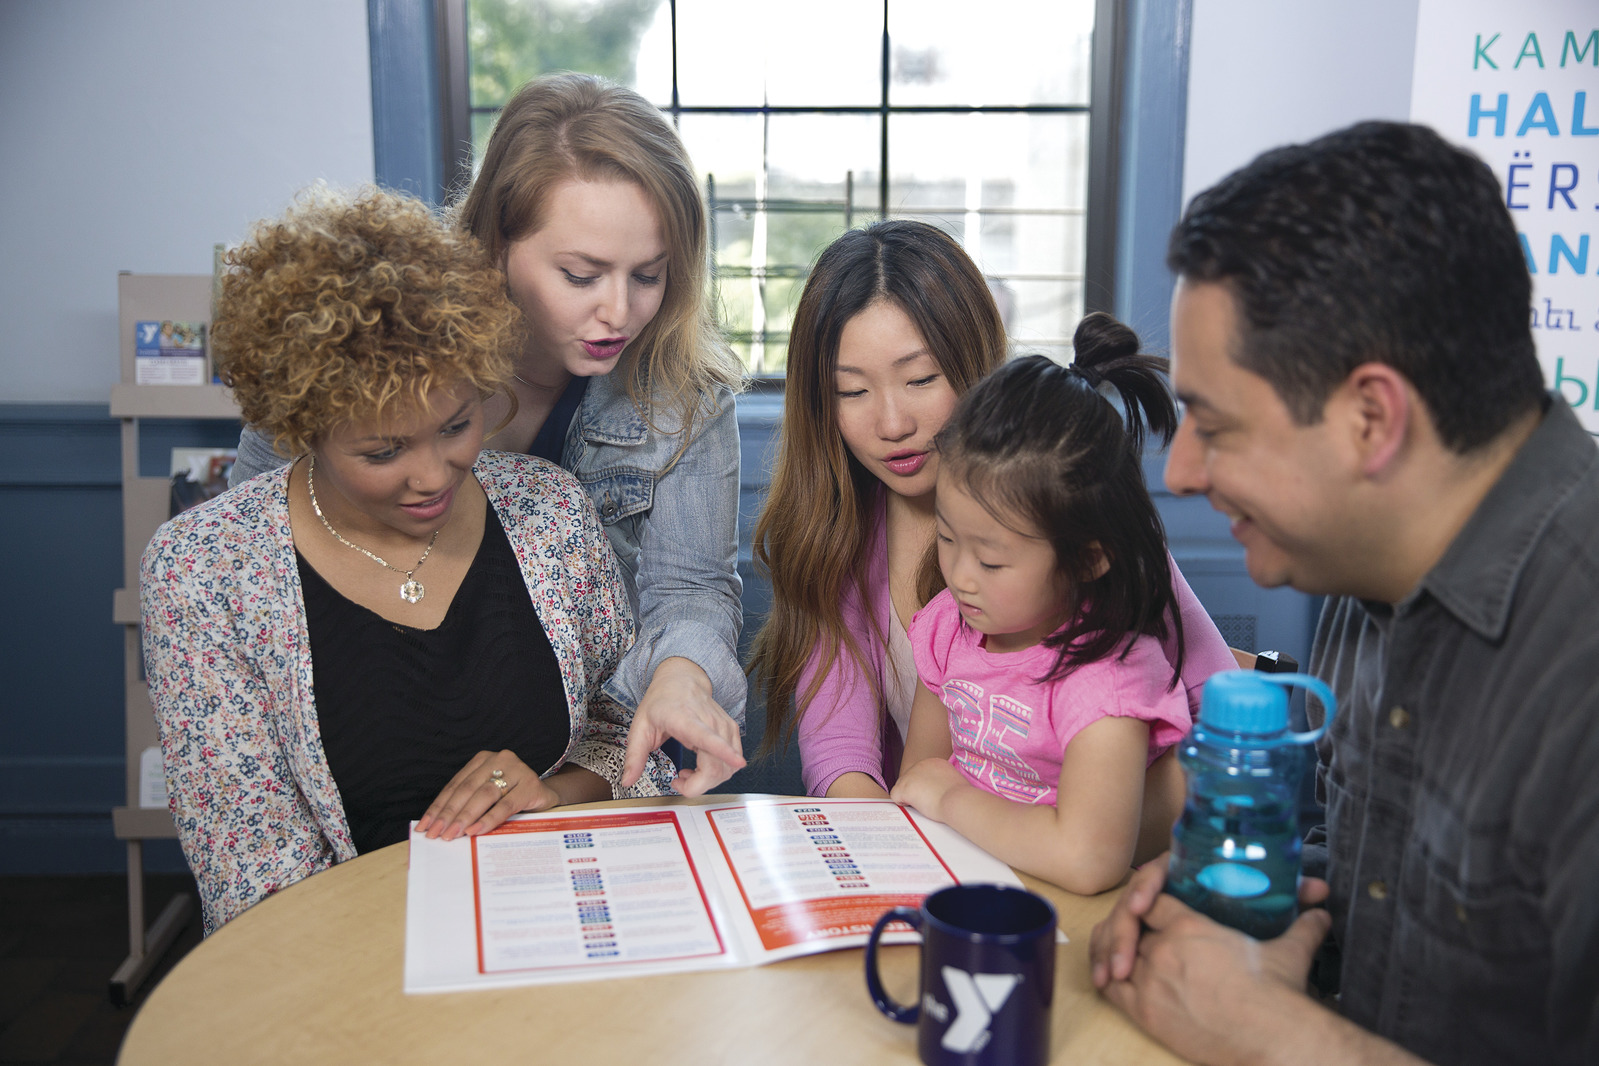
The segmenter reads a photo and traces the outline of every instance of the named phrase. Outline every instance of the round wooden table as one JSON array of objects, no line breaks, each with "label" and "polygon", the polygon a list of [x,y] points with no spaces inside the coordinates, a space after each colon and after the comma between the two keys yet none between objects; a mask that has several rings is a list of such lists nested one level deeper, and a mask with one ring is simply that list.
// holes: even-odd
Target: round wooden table
[{"label": "round wooden table", "polygon": [[[417,996],[402,993],[408,845],[401,843],[336,866],[265,899],[203,941],[152,991],[126,1036],[118,1061],[124,1066],[273,1061],[299,1066],[323,1063],[514,1063],[523,1061],[617,1063],[916,1063],[914,1026],[895,1024],[876,1011],[865,992],[862,949],[843,950],[746,969]],[[1070,943],[1059,945],[1051,1062],[1072,1064],[1177,1063],[1178,1059],[1137,1030],[1093,989],[1088,973],[1087,942],[1093,925],[1108,912],[1117,893],[1081,898],[1024,875],[1028,887],[1051,900]],[[915,995],[917,948],[884,947],[881,961],[889,991],[905,1002]],[[650,800],[583,805],[588,808],[662,803]],[[705,803],[724,796],[674,802]]]}]

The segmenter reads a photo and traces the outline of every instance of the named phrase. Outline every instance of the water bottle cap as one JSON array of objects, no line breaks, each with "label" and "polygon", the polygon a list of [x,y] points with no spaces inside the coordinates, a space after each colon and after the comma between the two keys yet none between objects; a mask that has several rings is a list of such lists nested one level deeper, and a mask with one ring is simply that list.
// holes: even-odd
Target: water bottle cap
[{"label": "water bottle cap", "polygon": [[1230,670],[1218,673],[1209,678],[1203,689],[1200,722],[1207,730],[1254,734],[1279,734],[1288,728],[1289,718],[1287,690],[1253,672],[1240,670]]}]

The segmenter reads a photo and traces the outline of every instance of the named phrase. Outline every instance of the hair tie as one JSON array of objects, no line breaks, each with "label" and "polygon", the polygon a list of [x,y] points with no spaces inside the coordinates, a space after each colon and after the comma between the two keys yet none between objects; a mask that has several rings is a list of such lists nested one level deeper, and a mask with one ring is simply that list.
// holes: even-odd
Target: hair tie
[{"label": "hair tie", "polygon": [[1096,368],[1074,362],[1066,367],[1068,371],[1076,374],[1093,390],[1097,392],[1105,379],[1103,374]]}]

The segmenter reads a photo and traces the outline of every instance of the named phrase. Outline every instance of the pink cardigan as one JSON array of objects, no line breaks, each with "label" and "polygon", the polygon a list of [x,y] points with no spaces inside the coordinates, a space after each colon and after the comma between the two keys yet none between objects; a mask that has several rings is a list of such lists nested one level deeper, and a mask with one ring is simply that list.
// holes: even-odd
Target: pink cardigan
[{"label": "pink cardigan", "polygon": [[[850,655],[842,648],[796,727],[806,793],[820,797],[844,772],[864,772],[887,790],[897,776],[903,740],[874,697],[871,684]],[[845,627],[855,636],[883,692],[886,647],[872,638],[874,631],[867,618],[876,620],[876,633],[887,633],[892,621],[883,511],[879,506],[865,556],[868,602],[863,604],[855,586],[847,585],[840,602]],[[1237,668],[1235,657],[1172,560],[1173,587],[1183,626],[1185,653],[1181,675],[1191,715],[1197,718],[1203,682],[1218,671]],[[820,662],[820,650],[815,650],[801,675],[798,691],[805,692],[815,676]],[[1169,662],[1177,655],[1174,631],[1161,645]]]}]

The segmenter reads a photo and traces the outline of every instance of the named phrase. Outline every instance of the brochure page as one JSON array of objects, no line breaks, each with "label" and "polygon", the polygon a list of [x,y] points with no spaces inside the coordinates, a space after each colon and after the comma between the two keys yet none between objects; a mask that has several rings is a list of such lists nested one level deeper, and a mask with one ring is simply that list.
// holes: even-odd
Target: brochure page
[{"label": "brochure page", "polygon": [[[547,812],[516,817],[490,833],[444,843],[412,832],[408,875],[405,991],[413,994],[746,966],[861,944],[878,916],[894,905],[914,906],[930,891],[956,882],[1020,883],[1011,870],[947,828],[887,801],[752,799],[742,801]],[[887,935],[888,942],[916,939],[908,930]]]},{"label": "brochure page", "polygon": [[726,950],[713,921],[703,885],[673,811],[583,816],[510,822],[501,831],[472,839],[479,970],[486,974],[581,965],[606,966],[627,962],[678,960],[723,956]]},{"label": "brochure page", "polygon": [[[883,912],[895,906],[916,906],[928,892],[961,880],[907,809],[890,803],[814,800],[802,802],[753,802],[736,806],[704,808],[709,825],[734,882],[737,896],[764,952],[783,957],[864,944],[872,926]],[[987,878],[969,876],[963,879],[1014,879],[1009,869],[999,865]]]}]

